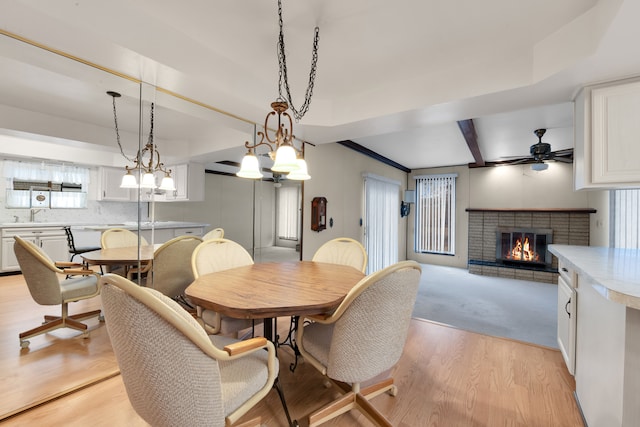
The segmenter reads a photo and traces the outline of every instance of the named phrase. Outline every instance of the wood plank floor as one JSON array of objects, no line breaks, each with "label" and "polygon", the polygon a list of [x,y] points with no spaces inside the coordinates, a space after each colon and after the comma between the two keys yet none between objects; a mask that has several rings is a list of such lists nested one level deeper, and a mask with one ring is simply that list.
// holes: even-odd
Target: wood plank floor
[{"label": "wood plank floor", "polygon": [[[401,359],[393,374],[399,389],[397,396],[380,395],[372,403],[397,426],[564,426],[583,426],[573,397],[574,381],[567,371],[558,350],[468,332],[432,322],[415,319],[411,323],[409,337]],[[104,326],[96,323],[90,339],[84,340],[72,332],[60,330],[31,340],[31,350],[20,350],[17,333],[38,323],[43,312],[55,313],[58,307],[40,307],[32,301],[20,276],[0,277],[4,297],[0,304],[0,362],[2,369],[0,392],[0,426],[48,425],[55,426],[146,426],[129,405]],[[281,368],[280,377],[292,417],[305,424],[305,416],[337,396],[336,390],[324,388],[321,375],[310,365],[302,362],[293,374],[288,368],[293,356],[287,347],[279,349]],[[286,426],[286,419],[277,395],[274,390],[245,417],[260,415],[266,426]],[[328,422],[328,426],[369,426],[369,422],[355,411]],[[86,306],[72,305],[72,312],[90,309],[99,304],[97,299]],[[288,325],[284,318],[278,326]]]}]

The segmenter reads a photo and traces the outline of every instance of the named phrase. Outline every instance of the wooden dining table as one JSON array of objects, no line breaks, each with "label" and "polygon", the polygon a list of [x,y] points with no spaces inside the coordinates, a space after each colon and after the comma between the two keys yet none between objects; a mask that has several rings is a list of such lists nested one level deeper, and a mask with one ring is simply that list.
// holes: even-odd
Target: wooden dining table
[{"label": "wooden dining table", "polygon": [[154,245],[134,246],[125,247],[107,248],[82,253],[81,256],[85,264],[89,265],[110,266],[125,266],[125,276],[127,271],[132,266],[140,264],[145,265],[152,261],[154,256],[154,252],[161,244]]},{"label": "wooden dining table", "polygon": [[229,317],[249,319],[264,319],[265,337],[273,341],[272,319],[283,316],[296,316],[318,314],[332,311],[337,307],[347,294],[365,275],[356,268],[342,265],[309,261],[297,262],[278,262],[258,263],[202,275],[186,288],[186,296],[198,306],[218,312]]}]

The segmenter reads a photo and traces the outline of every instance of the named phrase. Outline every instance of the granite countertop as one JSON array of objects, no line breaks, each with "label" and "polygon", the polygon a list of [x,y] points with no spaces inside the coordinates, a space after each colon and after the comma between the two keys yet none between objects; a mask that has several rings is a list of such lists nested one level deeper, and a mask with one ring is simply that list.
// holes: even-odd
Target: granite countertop
[{"label": "granite countertop", "polygon": [[593,283],[596,290],[609,300],[640,310],[640,250],[600,247],[565,245],[551,244],[549,248],[550,252],[561,258],[579,274],[588,277]]}]

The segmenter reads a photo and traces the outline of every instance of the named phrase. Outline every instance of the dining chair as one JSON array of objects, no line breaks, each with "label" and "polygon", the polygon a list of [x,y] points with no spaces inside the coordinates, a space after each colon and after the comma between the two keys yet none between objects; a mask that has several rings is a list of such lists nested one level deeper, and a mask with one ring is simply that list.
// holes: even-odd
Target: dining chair
[{"label": "dining chair", "polygon": [[[88,326],[79,321],[97,316],[101,318],[101,310],[96,310],[73,315],[68,315],[68,303],[90,298],[97,296],[100,292],[100,287],[97,280],[99,275],[91,270],[84,269],[82,265],[69,262],[53,262],[43,250],[33,243],[14,235],[14,251],[30,293],[35,302],[41,305],[61,305],[61,316],[55,316],[45,315],[43,323],[34,328],[19,334],[21,348],[27,348],[30,343],[28,339],[41,334],[47,333],[56,329],[64,327],[82,331],[85,338],[89,337]],[[72,276],[72,278],[60,280],[59,275]]]},{"label": "dining chair", "polygon": [[314,254],[312,261],[346,265],[354,267],[363,272],[365,272],[368,260],[366,251],[361,243],[351,238],[341,237],[329,241],[323,244]]},{"label": "dining chair", "polygon": [[187,308],[191,308],[190,304],[184,295],[184,291],[188,285],[192,283],[194,279],[193,271],[191,267],[191,258],[195,249],[202,241],[201,237],[189,235],[182,235],[174,238],[166,242],[154,251],[154,260],[152,270],[147,276],[146,285],[173,299]]},{"label": "dining chair", "polygon": [[[206,274],[220,271],[232,268],[253,264],[254,262],[250,254],[238,243],[228,239],[221,238],[205,240],[199,245],[195,249],[192,256],[191,263],[194,279]],[[212,334],[223,333],[221,334],[237,333],[242,330],[250,328],[254,325],[254,321],[247,319],[237,319],[222,315],[219,313],[209,309],[204,309],[197,307],[198,317],[204,322],[206,331]]]},{"label": "dining chair", "polygon": [[70,226],[63,227],[66,235],[69,253],[71,253],[70,262],[73,262],[75,256],[87,252],[101,249],[101,246],[92,246],[76,247],[74,237]]},{"label": "dining chair", "polygon": [[[105,249],[136,246],[140,243],[141,246],[147,246],[148,242],[145,238],[129,230],[121,228],[111,228],[104,231],[101,236],[101,248]],[[136,266],[131,268],[127,267],[124,269],[126,277],[130,279],[136,274],[143,275],[148,273],[152,267],[152,262],[149,262],[141,267],[140,272]]]},{"label": "dining chair", "polygon": [[224,229],[220,228],[215,228],[204,235],[202,239],[207,240],[217,238],[223,238],[224,236]]},{"label": "dining chair", "polygon": [[[385,391],[395,397],[397,390],[389,373],[402,355],[417,294],[421,272],[421,266],[414,261],[402,261],[365,277],[355,285],[335,311],[327,315],[305,316],[303,326],[297,330],[297,343],[304,360],[316,368],[344,393],[341,397],[309,415],[309,426],[318,425],[353,409],[358,409],[375,424],[381,426],[391,426],[390,422],[368,401]],[[361,389],[361,384],[375,378],[374,384]]]},{"label": "dining chair", "polygon": [[[195,319],[170,298],[153,289],[139,286],[124,277],[107,273],[100,280],[107,329],[127,394],[133,408],[150,426],[231,426],[268,394],[277,378],[279,367],[273,344],[262,337],[241,341],[221,336],[208,336]],[[260,426],[260,418],[255,418],[241,426]]]}]

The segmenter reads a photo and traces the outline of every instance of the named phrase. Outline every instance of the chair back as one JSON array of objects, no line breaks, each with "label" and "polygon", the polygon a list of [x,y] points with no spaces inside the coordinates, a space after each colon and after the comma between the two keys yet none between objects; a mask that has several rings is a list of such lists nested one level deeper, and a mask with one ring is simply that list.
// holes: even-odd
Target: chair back
[{"label": "chair back", "polygon": [[69,250],[72,253],[76,251],[74,239],[71,229],[69,226],[68,226],[63,227],[63,228],[66,234],[67,241]]},{"label": "chair back", "polygon": [[[103,232],[101,236],[101,248],[114,248],[123,247],[138,246],[138,235],[130,230],[119,228],[111,228]],[[140,236],[141,245],[145,246],[149,244],[143,236]]]},{"label": "chair back", "polygon": [[174,301],[152,289],[141,287],[120,276],[108,274],[100,279],[103,286],[101,294],[107,329],[119,366],[128,397],[135,411],[148,423],[153,426],[206,425],[225,426],[225,412],[221,395],[221,382],[219,366],[217,360],[208,355],[203,348],[213,347],[205,332],[193,318]]},{"label": "chair back", "polygon": [[367,263],[367,254],[365,249],[361,243],[351,238],[341,237],[329,241],[323,244],[314,254],[312,261],[329,263],[352,266],[365,273]]},{"label": "chair back", "polygon": [[231,240],[225,239],[210,239],[202,242],[193,252],[191,264],[194,278],[197,278],[205,274],[247,265],[253,264],[254,262],[250,254],[239,244]]},{"label": "chair back", "polygon": [[33,243],[23,239],[18,236],[14,236],[14,251],[30,293],[35,302],[41,305],[58,305],[62,303],[62,294],[58,274],[63,272],[57,268],[54,263],[42,249]]},{"label": "chair back", "polygon": [[207,233],[203,236],[202,240],[206,240],[218,238],[223,238],[224,236],[224,230],[221,228],[215,228]]},{"label": "chair back", "polygon": [[340,318],[334,324],[332,341],[330,345],[327,374],[330,378],[349,383],[363,382],[381,374],[395,365],[402,354],[418,290],[421,272],[419,264],[413,261],[403,261],[369,275],[361,280],[347,295],[334,314]]},{"label": "chair back", "polygon": [[154,257],[152,274],[147,277],[147,286],[152,288],[171,298],[175,298],[183,294],[186,287],[193,282],[194,278],[191,266],[191,260],[194,249],[202,242],[201,237],[185,235],[177,237],[166,242],[155,251]]}]

